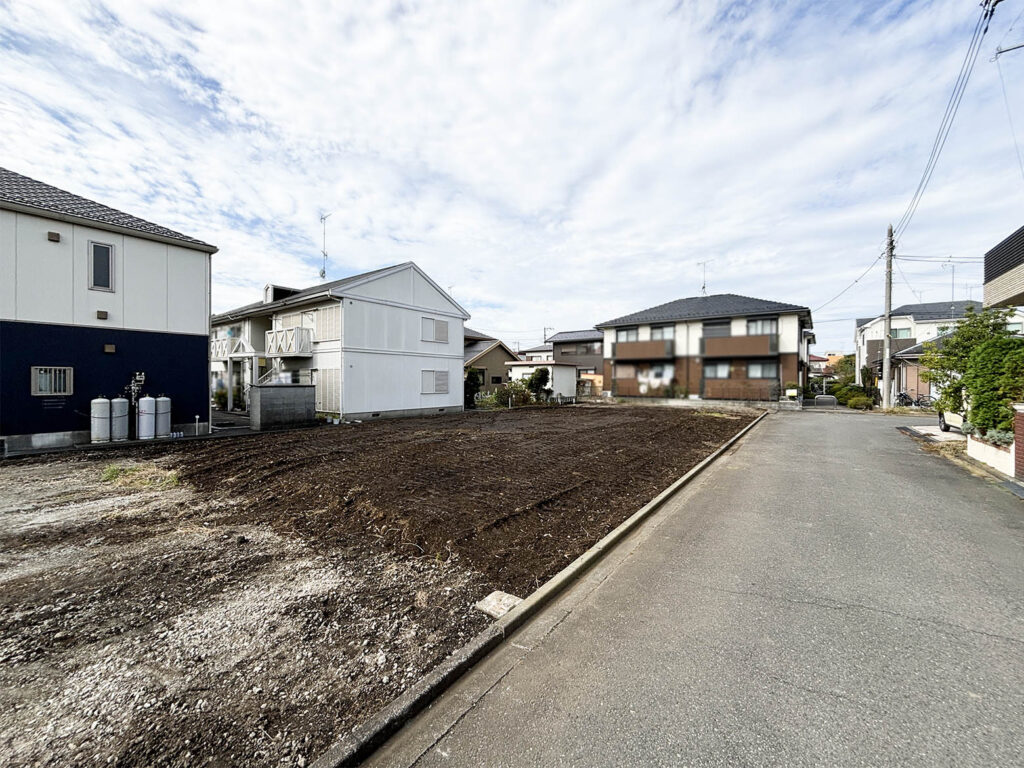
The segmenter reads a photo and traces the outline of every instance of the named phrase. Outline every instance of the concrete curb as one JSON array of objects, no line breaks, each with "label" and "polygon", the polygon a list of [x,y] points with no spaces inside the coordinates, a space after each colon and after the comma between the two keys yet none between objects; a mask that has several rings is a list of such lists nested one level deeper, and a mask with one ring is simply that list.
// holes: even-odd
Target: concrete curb
[{"label": "concrete curb", "polygon": [[311,764],[311,768],[336,768],[358,765],[395,733],[410,719],[420,712],[510,634],[521,626],[599,561],[601,557],[635,529],[764,419],[770,412],[764,411],[749,424],[653,499],[502,617],[486,628],[468,643],[453,653],[405,692],[337,742]]}]

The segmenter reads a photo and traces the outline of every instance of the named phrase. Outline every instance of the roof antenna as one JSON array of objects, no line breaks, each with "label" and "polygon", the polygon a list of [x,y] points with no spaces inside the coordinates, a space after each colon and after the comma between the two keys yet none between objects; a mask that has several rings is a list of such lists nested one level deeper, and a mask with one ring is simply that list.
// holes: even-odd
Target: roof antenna
[{"label": "roof antenna", "polygon": [[707,296],[706,279],[706,266],[711,260],[701,261],[696,263],[702,267],[702,275],[701,296]]},{"label": "roof antenna", "polygon": [[319,276],[322,280],[326,278],[326,270],[328,254],[326,248],[326,222],[331,213],[321,214],[320,219],[323,229],[323,245],[322,249],[323,265],[319,273]]}]

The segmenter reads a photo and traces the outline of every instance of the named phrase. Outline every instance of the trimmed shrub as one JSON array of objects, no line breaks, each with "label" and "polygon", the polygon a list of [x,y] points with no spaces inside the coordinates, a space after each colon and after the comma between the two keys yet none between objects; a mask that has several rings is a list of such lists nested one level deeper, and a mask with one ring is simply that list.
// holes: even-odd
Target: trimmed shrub
[{"label": "trimmed shrub", "polygon": [[845,404],[850,408],[861,410],[871,410],[873,407],[873,402],[871,398],[862,394],[851,396]]}]

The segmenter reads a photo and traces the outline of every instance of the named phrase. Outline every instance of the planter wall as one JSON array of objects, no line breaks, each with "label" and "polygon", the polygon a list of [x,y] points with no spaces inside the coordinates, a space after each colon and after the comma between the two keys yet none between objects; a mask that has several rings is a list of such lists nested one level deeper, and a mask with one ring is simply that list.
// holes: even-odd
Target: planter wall
[{"label": "planter wall", "polygon": [[988,465],[1007,476],[1014,477],[1015,473],[1015,443],[1007,447],[999,447],[974,438],[970,434],[967,439],[967,455]]}]

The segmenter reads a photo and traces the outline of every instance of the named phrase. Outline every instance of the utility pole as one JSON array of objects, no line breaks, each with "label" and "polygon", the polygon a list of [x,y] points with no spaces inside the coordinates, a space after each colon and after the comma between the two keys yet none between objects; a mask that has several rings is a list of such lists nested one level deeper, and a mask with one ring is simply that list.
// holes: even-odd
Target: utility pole
[{"label": "utility pole", "polygon": [[894,249],[893,229],[890,223],[887,234],[886,259],[885,288],[884,321],[882,402],[883,408],[887,409],[891,407],[891,327],[892,273]]}]

